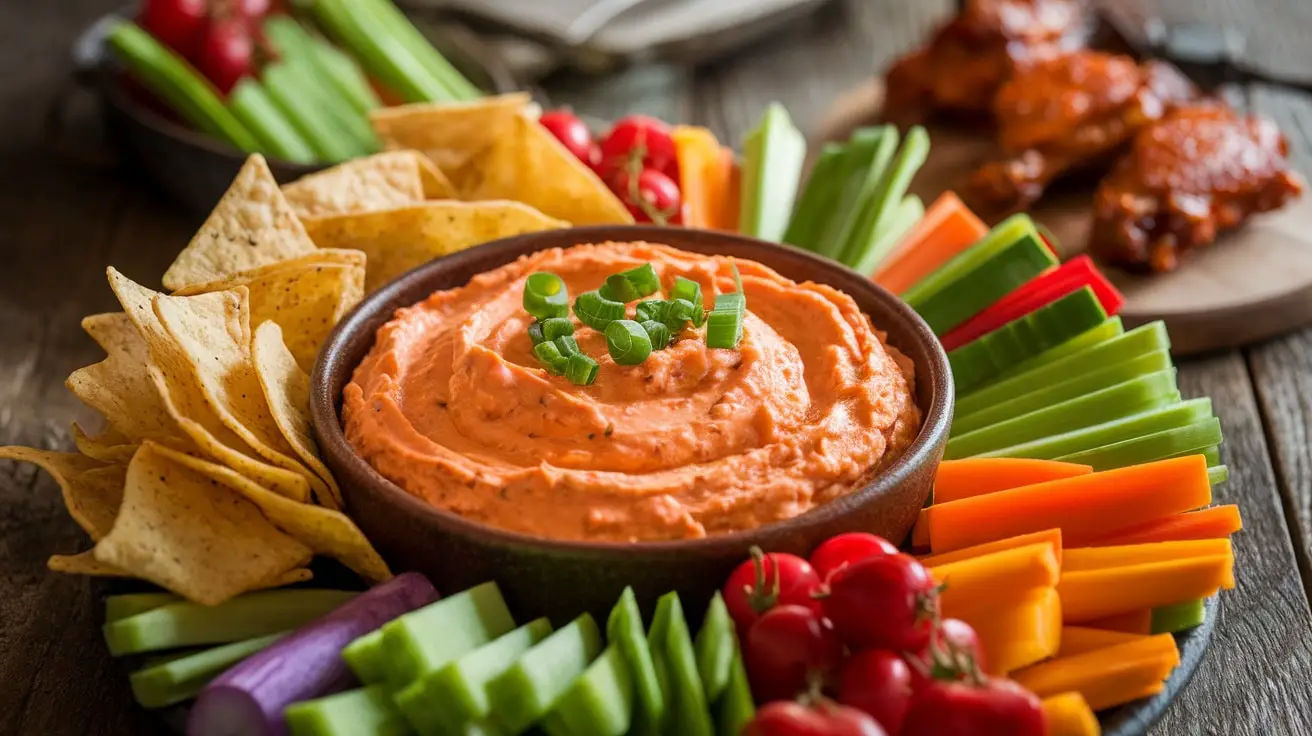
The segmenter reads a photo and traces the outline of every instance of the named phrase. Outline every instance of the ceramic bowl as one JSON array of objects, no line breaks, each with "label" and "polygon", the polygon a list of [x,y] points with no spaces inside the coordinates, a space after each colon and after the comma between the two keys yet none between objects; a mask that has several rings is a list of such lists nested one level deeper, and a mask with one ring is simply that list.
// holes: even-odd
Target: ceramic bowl
[{"label": "ceramic bowl", "polygon": [[[898,298],[847,268],[801,250],[720,232],[637,226],[609,226],[546,231],[497,241],[428,263],[372,294],[340,323],[321,352],[312,377],[311,411],[313,427],[325,461],[340,483],[349,513],[394,569],[423,571],[443,591],[459,590],[487,580],[495,580],[522,621],[544,614],[559,624],[582,611],[605,615],[626,585],[632,585],[645,611],[663,592],[678,590],[686,611],[695,616],[754,544],[766,550],[807,554],[824,539],[846,531],[869,531],[897,541],[904,538],[930,494],[933,476],[947,440],[953,405],[950,370],[944,351],[926,324]],[[541,249],[609,241],[651,241],[698,253],[728,255],[758,261],[795,280],[824,283],[846,292],[917,366],[916,399],[924,414],[923,428],[903,456],[859,490],[796,517],[750,530],[700,539],[668,542],[614,543],[549,540],[501,530],[431,506],[383,478],[354,451],[344,438],[339,415],[343,388],[373,344],[376,330],[399,308],[417,303],[434,291],[461,286],[474,276]]]}]

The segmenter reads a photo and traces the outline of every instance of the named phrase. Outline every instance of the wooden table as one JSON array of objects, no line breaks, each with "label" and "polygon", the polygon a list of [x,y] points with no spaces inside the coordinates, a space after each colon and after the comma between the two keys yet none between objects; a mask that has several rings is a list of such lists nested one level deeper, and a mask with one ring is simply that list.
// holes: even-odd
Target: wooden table
[{"label": "wooden table", "polygon": [[[69,71],[66,49],[78,31],[117,0],[0,3],[0,236],[0,443],[70,449],[69,422],[92,418],[61,385],[71,371],[102,357],[77,324],[83,315],[118,309],[103,277],[107,263],[148,284],[155,282],[197,224],[120,171],[97,170],[61,161],[42,149],[40,138],[45,105]],[[1312,552],[1312,342],[1311,330],[1248,348],[1180,364],[1180,384],[1188,396],[1211,396],[1227,437],[1221,452],[1232,478],[1217,490],[1218,502],[1241,504],[1246,528],[1235,540],[1240,585],[1226,595],[1212,649],[1191,685],[1153,732],[1165,736],[1201,734],[1312,734],[1312,615],[1309,611],[1309,556]],[[89,580],[46,573],[48,554],[84,550],[88,542],[65,514],[54,482],[28,465],[0,465],[0,734],[152,734],[160,731],[152,717],[133,705],[123,672],[110,660],[99,634],[101,611]],[[549,87],[555,97],[602,118],[633,110],[709,125],[724,139],[737,141],[768,100],[781,100],[804,127],[812,124],[838,93],[860,82],[919,39],[951,0],[849,0],[835,4],[781,37],[699,70],[643,66],[612,81],[558,80]],[[1294,74],[1312,70],[1312,3],[1302,0],[1124,0],[1124,7],[1146,6],[1170,19],[1195,18],[1246,30],[1253,61]],[[1237,102],[1275,117],[1290,137],[1300,169],[1312,172],[1312,98],[1255,86],[1235,93]],[[70,123],[91,138],[96,126],[89,106]]]}]

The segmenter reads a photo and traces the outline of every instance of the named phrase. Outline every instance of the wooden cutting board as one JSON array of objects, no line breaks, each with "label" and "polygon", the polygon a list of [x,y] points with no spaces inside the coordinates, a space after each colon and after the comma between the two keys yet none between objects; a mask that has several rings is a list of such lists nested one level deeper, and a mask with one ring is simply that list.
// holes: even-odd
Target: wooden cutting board
[{"label": "wooden cutting board", "polygon": [[[1307,195],[1279,211],[1253,218],[1245,227],[1220,235],[1216,244],[1193,254],[1176,272],[1150,276],[1134,275],[1104,265],[1105,272],[1127,297],[1121,316],[1128,327],[1159,319],[1166,321],[1176,356],[1235,347],[1312,324],[1312,195]],[[993,150],[992,131],[931,125],[931,152],[911,188],[928,205],[942,192],[953,187]],[[1049,227],[1058,238],[1063,259],[1083,252],[1091,224],[1091,205],[1094,182],[1068,184],[1055,189],[1030,211],[1035,220]],[[845,138],[857,127],[879,120],[883,99],[883,81],[874,80],[841,96],[822,117],[811,143]]]}]

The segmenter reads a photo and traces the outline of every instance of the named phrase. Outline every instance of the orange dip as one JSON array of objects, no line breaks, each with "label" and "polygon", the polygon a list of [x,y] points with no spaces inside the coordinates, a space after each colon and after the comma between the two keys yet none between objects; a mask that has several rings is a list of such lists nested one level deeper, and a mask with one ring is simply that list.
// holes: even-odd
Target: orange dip
[{"label": "orange dip", "polygon": [[611,274],[651,262],[666,289],[678,275],[700,282],[708,308],[717,293],[734,291],[731,261],[644,243],[608,243],[537,252],[402,310],[378,331],[376,343],[344,391],[343,420],[348,441],[380,474],[433,505],[500,528],[549,538],[622,541],[684,539],[751,528],[797,515],[860,487],[911,443],[922,420],[913,399],[914,370],[910,360],[888,344],[850,297],[824,285],[794,282],[755,262],[737,260],[747,300],[743,339],[737,349],[708,349],[703,329],[689,329],[638,366],[618,366],[608,356],[603,335],[576,322],[575,336],[581,349],[601,364],[595,383],[584,388],[547,373],[534,357],[527,330],[533,318],[521,307],[526,275],[542,270],[563,278],[572,297],[598,287]]}]

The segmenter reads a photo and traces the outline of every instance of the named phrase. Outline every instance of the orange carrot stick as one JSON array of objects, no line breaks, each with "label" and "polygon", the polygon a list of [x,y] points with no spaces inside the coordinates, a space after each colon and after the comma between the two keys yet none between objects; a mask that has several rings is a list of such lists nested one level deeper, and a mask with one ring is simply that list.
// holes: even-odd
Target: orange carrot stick
[{"label": "orange carrot stick", "polygon": [[1164,517],[1090,541],[1090,546],[1114,546],[1157,542],[1226,537],[1243,529],[1238,505],[1223,505]]},{"label": "orange carrot stick", "polygon": [[1067,573],[1063,574],[1057,588],[1062,600],[1064,622],[1070,623],[1090,622],[1107,616],[1204,598],[1216,593],[1233,574],[1233,557],[1228,554]]},{"label": "orange carrot stick", "polygon": [[1063,564],[1062,538],[1060,529],[1051,529],[1010,538],[922,558],[920,563],[927,567],[935,567],[1005,550],[1036,544],[1048,544],[1052,546],[1059,565]]},{"label": "orange carrot stick", "polygon": [[714,197],[720,196],[719,192],[712,193],[710,178],[712,168],[722,166],[719,144],[711,131],[703,127],[679,125],[671,129],[671,138],[674,143],[679,172],[680,193],[683,204],[683,224],[688,227],[707,228],[713,217]]},{"label": "orange carrot stick", "polygon": [[1101,710],[1142,697],[1144,690],[1160,684],[1179,663],[1179,654],[1173,637],[1167,633],[1120,645],[1068,657],[1061,657],[1025,668],[1012,674],[1012,680],[1043,698],[1074,691],[1082,694],[1092,709]]},{"label": "orange carrot stick", "polygon": [[1086,546],[1087,541],[1157,518],[1207,505],[1212,500],[1206,460],[1202,455],[1193,455],[1029,485],[1023,487],[931,506],[928,510],[931,546],[935,554],[1046,529],[1060,528],[1067,547]]},{"label": "orange carrot stick", "polygon": [[911,533],[911,546],[915,549],[926,549],[932,546],[929,532],[928,513],[928,509],[921,509]]},{"label": "orange carrot stick", "polygon": [[1101,727],[1089,704],[1079,692],[1069,692],[1042,699],[1041,706],[1046,722],[1048,736],[1101,736]]},{"label": "orange carrot stick", "polygon": [[1152,609],[1141,609],[1101,618],[1082,623],[1082,627],[1114,632],[1132,634],[1143,636],[1151,635],[1152,629]]},{"label": "orange carrot stick", "polygon": [[1091,466],[1057,461],[1022,458],[968,458],[943,461],[938,467],[935,478],[933,499],[935,504],[949,502],[1038,483],[1083,475],[1092,472]]},{"label": "orange carrot stick", "polygon": [[714,214],[708,224],[709,228],[730,231],[737,231],[739,226],[741,172],[732,149],[727,147],[721,147],[718,165],[708,169],[707,180],[707,188],[710,195],[716,197],[712,210]]},{"label": "orange carrot stick", "polygon": [[1039,662],[1057,654],[1061,641],[1061,610],[1060,599],[1054,588],[1040,588],[1027,595],[1016,604],[965,614],[962,618],[974,628],[981,644],[986,671],[992,674],[1003,674]]},{"label": "orange carrot stick", "polygon": [[1038,589],[1056,585],[1060,577],[1060,568],[1053,546],[1047,542],[1001,551],[931,568],[930,572],[938,582],[946,586],[939,596],[942,614],[949,617],[964,617],[968,611],[1009,604]]},{"label": "orange carrot stick", "polygon": [[1076,655],[1095,650],[1127,643],[1142,639],[1143,635],[1118,631],[1092,628],[1081,626],[1064,626],[1062,630],[1059,650],[1056,656],[1063,657]]},{"label": "orange carrot stick", "polygon": [[[1077,548],[1068,550],[1063,563],[1063,573],[1127,566],[1197,557],[1233,556],[1232,544],[1228,538],[1192,540],[1118,546]],[[1222,587],[1229,589],[1234,587],[1235,582],[1231,576],[1224,581]]]},{"label": "orange carrot stick", "polygon": [[953,192],[944,192],[931,206],[920,223],[898,246],[873,278],[877,283],[895,294],[902,293],[983,237],[988,231],[988,227],[966,207]]}]

